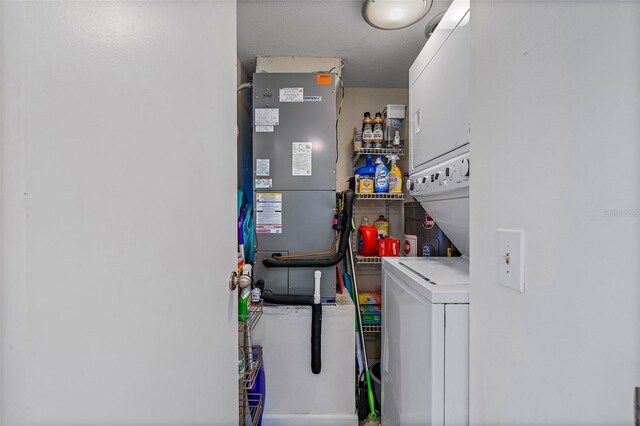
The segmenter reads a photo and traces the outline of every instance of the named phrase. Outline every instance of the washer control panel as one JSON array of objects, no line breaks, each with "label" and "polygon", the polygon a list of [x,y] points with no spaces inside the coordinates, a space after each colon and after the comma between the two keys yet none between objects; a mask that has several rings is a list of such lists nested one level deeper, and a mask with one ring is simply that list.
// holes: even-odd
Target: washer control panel
[{"label": "washer control panel", "polygon": [[470,168],[470,156],[468,152],[428,169],[412,175],[406,182],[407,188],[413,196],[419,195],[434,194],[468,188],[469,184]]}]

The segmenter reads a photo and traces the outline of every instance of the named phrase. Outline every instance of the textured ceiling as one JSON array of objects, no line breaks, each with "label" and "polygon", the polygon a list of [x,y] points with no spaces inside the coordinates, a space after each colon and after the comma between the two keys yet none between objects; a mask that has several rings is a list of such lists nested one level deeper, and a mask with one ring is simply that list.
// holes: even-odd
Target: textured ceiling
[{"label": "textured ceiling", "polygon": [[344,59],[343,79],[346,87],[408,87],[408,69],[426,42],[425,28],[430,18],[447,9],[451,0],[435,0],[427,16],[411,27],[392,31],[379,30],[369,26],[361,17],[361,0],[238,0],[238,55],[247,72],[254,72],[256,56],[299,56],[340,57]]}]

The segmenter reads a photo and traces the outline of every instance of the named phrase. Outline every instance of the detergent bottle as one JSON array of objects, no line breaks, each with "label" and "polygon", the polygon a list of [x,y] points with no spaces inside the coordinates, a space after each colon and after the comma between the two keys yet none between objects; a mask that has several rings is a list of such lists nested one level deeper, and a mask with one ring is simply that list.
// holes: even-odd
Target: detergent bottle
[{"label": "detergent bottle", "polygon": [[369,223],[368,218],[364,217],[358,229],[358,253],[362,256],[375,256],[377,252],[377,231],[375,226]]},{"label": "detergent bottle", "polygon": [[379,215],[378,219],[374,220],[374,225],[376,229],[378,238],[386,238],[389,236],[389,232],[390,224],[389,220],[384,217],[384,215]]},{"label": "detergent bottle", "polygon": [[388,177],[389,170],[384,164],[382,160],[382,154],[376,159],[375,166],[376,164],[374,183],[374,189],[375,193],[387,193],[389,190],[389,175]]},{"label": "detergent bottle", "polygon": [[355,175],[359,176],[358,180],[358,184],[357,193],[374,193],[374,184],[375,168],[372,164],[372,158],[369,154],[366,159],[366,163],[364,166],[357,168],[354,172]]},{"label": "detergent bottle", "polygon": [[389,188],[389,193],[403,193],[402,180],[402,172],[396,164],[396,162],[399,158],[397,155],[393,154],[386,157],[389,159],[390,165],[388,174]]},{"label": "detergent bottle", "polygon": [[371,155],[367,155],[365,165],[355,169],[354,173],[355,175],[366,176],[373,176],[375,173],[375,167],[372,163],[372,157]]}]

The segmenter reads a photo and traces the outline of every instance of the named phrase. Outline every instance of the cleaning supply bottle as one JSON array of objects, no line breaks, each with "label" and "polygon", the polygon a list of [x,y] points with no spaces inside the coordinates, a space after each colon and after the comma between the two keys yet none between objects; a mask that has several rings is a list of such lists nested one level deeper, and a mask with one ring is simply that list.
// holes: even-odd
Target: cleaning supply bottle
[{"label": "cleaning supply bottle", "polygon": [[379,218],[375,220],[374,225],[377,231],[377,234],[378,238],[385,238],[389,236],[389,229],[390,225],[389,220],[384,217],[384,215],[379,215]]},{"label": "cleaning supply bottle", "polygon": [[375,256],[377,252],[377,231],[375,226],[370,224],[367,217],[364,217],[358,229],[358,253],[362,256]]},{"label": "cleaning supply bottle", "polygon": [[374,148],[382,148],[383,145],[384,135],[382,127],[382,124],[379,123],[374,125],[374,127],[372,135],[372,143],[375,144]]},{"label": "cleaning supply bottle", "polygon": [[373,139],[373,132],[371,124],[365,124],[363,129],[362,138],[362,144],[363,148],[368,148],[372,147]]},{"label": "cleaning supply bottle", "polygon": [[250,308],[252,304],[251,301],[251,288],[249,285],[248,287],[242,288],[239,295],[238,318],[238,322],[244,322],[248,321]]},{"label": "cleaning supply bottle", "polygon": [[372,158],[369,154],[366,159],[366,163],[364,166],[357,168],[353,173],[358,176],[358,184],[357,193],[374,193],[374,184],[375,168],[372,164]]},{"label": "cleaning supply bottle", "polygon": [[376,164],[374,183],[374,193],[387,193],[389,189],[389,182],[388,175],[389,171],[382,160],[382,154],[376,159],[375,166]]},{"label": "cleaning supply bottle", "polygon": [[245,264],[242,270],[242,275],[245,275],[250,278],[239,281],[239,294],[238,317],[238,322],[245,322],[249,319],[249,314],[252,304],[251,294],[252,292],[251,286],[252,264]]},{"label": "cleaning supply bottle", "polygon": [[365,112],[364,115],[363,122],[362,120],[363,125],[362,128],[364,132],[364,129],[367,124],[371,125],[372,123],[370,112]]},{"label": "cleaning supply bottle", "polygon": [[375,167],[372,163],[372,157],[371,155],[367,155],[365,165],[355,169],[354,173],[355,175],[366,176],[373,176],[375,173]]},{"label": "cleaning supply bottle", "polygon": [[389,186],[388,193],[403,193],[402,180],[402,172],[396,164],[396,162],[399,158],[397,155],[393,154],[386,157],[389,159],[390,165],[388,175]]}]

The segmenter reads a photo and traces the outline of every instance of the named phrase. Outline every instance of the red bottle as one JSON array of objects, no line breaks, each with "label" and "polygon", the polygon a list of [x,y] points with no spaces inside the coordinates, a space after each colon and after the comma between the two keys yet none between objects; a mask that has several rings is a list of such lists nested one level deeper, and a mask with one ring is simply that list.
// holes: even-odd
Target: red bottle
[{"label": "red bottle", "polygon": [[368,223],[368,218],[364,217],[361,224],[358,229],[358,253],[362,256],[375,256],[377,253],[377,231],[376,227]]}]

